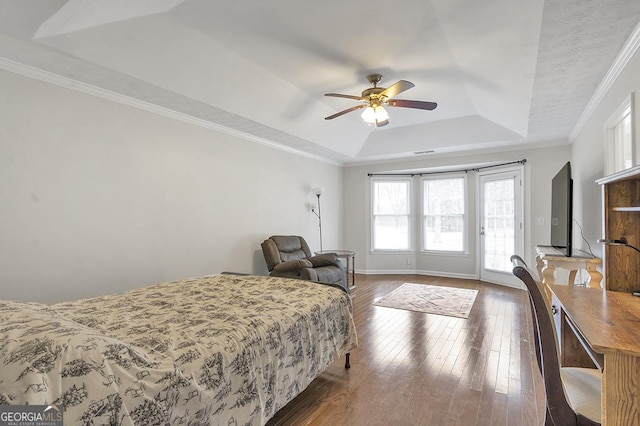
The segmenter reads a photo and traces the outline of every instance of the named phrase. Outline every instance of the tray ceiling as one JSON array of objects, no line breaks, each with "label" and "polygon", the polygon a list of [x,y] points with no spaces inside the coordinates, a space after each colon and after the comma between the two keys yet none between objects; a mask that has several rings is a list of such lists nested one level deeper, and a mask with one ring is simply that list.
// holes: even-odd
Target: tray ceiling
[{"label": "tray ceiling", "polygon": [[[450,152],[490,148],[519,149],[528,144],[565,144],[592,95],[640,20],[640,3],[636,0],[532,0],[494,0],[479,2],[468,0],[408,0],[397,4],[379,1],[270,1],[214,2],[203,0],[0,0],[0,58],[108,91],[214,126],[303,152],[344,163],[407,157],[418,151]],[[405,78],[417,86],[397,97],[438,102],[436,111],[389,108],[390,125],[375,130],[363,123],[357,112],[329,121],[322,118],[357,104],[352,100],[323,97],[328,92],[358,94],[369,85],[365,75],[375,72],[385,75],[381,87]]]}]

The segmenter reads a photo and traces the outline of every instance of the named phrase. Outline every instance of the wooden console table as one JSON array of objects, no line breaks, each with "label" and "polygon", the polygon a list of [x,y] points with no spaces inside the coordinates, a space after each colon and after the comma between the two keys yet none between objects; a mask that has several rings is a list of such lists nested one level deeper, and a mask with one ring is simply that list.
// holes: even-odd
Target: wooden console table
[{"label": "wooden console table", "polygon": [[553,305],[557,308],[553,318],[560,323],[560,351],[563,367],[586,366],[581,362],[574,362],[585,358],[578,353],[582,348],[603,372],[601,404],[602,410],[602,425],[640,425],[640,327],[640,298],[633,296],[629,293],[551,284],[549,288],[553,295]]},{"label": "wooden console table", "polygon": [[554,272],[558,268],[569,270],[569,276],[568,285],[574,285],[576,274],[578,270],[586,270],[590,277],[588,286],[594,288],[602,288],[601,283],[603,276],[597,269],[597,266],[602,264],[602,260],[582,251],[574,250],[574,255],[570,257],[565,256],[558,250],[549,246],[537,246],[536,249],[537,254],[536,259],[537,268],[542,282],[546,284],[555,284]]}]

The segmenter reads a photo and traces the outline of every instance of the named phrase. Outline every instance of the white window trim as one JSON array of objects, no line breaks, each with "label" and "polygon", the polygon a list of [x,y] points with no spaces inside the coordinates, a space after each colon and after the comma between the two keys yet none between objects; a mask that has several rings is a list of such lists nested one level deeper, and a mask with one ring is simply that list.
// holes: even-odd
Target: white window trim
[{"label": "white window trim", "polygon": [[[414,246],[414,228],[413,224],[414,220],[413,203],[413,178],[409,177],[388,177],[372,176],[370,180],[370,201],[369,205],[370,215],[370,254],[411,254],[415,253]],[[408,226],[408,243],[409,247],[406,249],[374,249],[375,234],[374,236],[375,224],[374,206],[375,198],[374,189],[376,181],[388,182],[393,181],[407,182],[409,184],[408,197],[408,209],[409,213]]]},{"label": "white window trim", "polygon": [[[434,175],[428,175],[422,176],[420,186],[420,241],[421,253],[428,254],[435,254],[451,256],[469,256],[469,217],[468,184],[467,173],[446,173],[448,174]],[[425,247],[424,235],[425,231],[424,226],[424,181],[430,180],[447,179],[452,179],[455,178],[463,178],[464,182],[464,186],[463,191],[464,195],[463,232],[463,250],[457,251],[435,250],[430,250]]]},{"label": "white window trim", "polygon": [[636,156],[637,152],[635,141],[635,129],[634,120],[635,116],[634,97],[633,91],[613,113],[608,120],[604,123],[605,157],[605,175],[609,175],[620,171],[624,169],[618,170],[616,166],[616,151],[615,128],[626,115],[630,114],[631,118],[631,148],[632,166],[637,164]]}]

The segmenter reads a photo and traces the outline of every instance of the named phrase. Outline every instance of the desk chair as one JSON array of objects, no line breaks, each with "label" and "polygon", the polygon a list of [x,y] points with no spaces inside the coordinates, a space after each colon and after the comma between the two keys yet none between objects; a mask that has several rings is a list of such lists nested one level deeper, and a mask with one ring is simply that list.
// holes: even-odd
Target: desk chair
[{"label": "desk chair", "polygon": [[537,361],[544,383],[546,399],[546,416],[545,425],[563,426],[586,425],[601,425],[601,374],[598,369],[567,367],[560,367],[556,333],[549,303],[543,285],[534,275],[522,259],[515,254],[511,258],[513,266],[513,274],[521,280],[527,287],[532,310],[533,330]]}]

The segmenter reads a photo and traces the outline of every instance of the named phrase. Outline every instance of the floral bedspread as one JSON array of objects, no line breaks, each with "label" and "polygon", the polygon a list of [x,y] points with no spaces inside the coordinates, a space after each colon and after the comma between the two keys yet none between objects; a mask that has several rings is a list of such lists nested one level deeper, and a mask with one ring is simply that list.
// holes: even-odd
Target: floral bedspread
[{"label": "floral bedspread", "polygon": [[64,410],[64,424],[155,425],[258,425],[266,423],[276,412],[299,393],[332,362],[357,345],[350,297],[340,289],[310,282],[270,277],[221,275],[150,286],[124,293],[51,305],[6,301],[0,301],[0,404],[56,404]]}]

